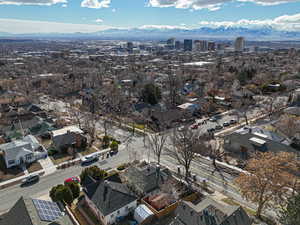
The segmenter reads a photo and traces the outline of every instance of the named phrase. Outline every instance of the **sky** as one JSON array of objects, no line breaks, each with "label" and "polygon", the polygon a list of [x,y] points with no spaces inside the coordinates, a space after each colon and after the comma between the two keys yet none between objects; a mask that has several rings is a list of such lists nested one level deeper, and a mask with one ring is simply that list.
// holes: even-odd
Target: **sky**
[{"label": "sky", "polygon": [[300,0],[0,0],[0,32],[17,33],[54,33],[93,32],[114,28],[140,28],[149,29],[153,28],[162,29],[172,29],[176,28],[191,29],[202,27],[215,27],[224,26],[253,28],[267,26],[279,30],[300,31]]}]

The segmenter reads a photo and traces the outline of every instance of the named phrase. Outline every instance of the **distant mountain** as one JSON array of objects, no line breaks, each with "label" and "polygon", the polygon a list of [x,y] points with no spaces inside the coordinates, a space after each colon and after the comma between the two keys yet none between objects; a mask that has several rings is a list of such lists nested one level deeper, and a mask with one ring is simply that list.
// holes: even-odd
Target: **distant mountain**
[{"label": "distant mountain", "polygon": [[257,28],[253,29],[241,27],[221,27],[215,28],[205,27],[194,29],[177,28],[171,29],[170,27],[166,28],[142,28],[120,29],[110,29],[92,33],[74,33],[68,34],[60,33],[38,34],[40,33],[32,34],[20,34],[16,35],[5,33],[0,33],[0,37],[11,37],[34,38],[81,38],[104,39],[135,40],[157,40],[166,39],[170,37],[175,37],[178,39],[190,38],[193,39],[233,39],[239,36],[244,36],[248,40],[258,41],[281,40],[300,40],[300,32],[284,31],[276,30],[271,27],[265,26],[266,27]]}]

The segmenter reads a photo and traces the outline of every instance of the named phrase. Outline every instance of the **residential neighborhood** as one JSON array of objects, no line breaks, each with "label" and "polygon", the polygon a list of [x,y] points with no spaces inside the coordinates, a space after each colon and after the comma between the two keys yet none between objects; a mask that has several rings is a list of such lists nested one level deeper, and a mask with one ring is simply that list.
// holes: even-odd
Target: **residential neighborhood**
[{"label": "residential neighborhood", "polygon": [[300,48],[278,43],[269,42],[256,46],[257,42],[248,41],[246,49],[243,37],[239,37],[229,42],[208,41],[210,49],[203,48],[201,40],[179,40],[175,49],[175,38],[159,42],[153,41],[138,41],[134,42],[106,40],[27,41],[17,40],[12,43],[0,42],[0,49],[9,48],[9,52],[0,54],[0,190],[0,225],[212,225],[263,225],[267,224],[299,225],[299,223],[287,223],[287,218],[296,217],[289,210],[299,207],[294,201],[299,200],[300,182]]}]

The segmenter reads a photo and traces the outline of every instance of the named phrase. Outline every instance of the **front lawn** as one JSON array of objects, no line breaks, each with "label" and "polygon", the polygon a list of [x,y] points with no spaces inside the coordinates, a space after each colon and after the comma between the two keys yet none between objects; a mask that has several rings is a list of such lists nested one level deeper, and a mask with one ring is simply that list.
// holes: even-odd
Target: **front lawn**
[{"label": "front lawn", "polygon": [[79,153],[84,156],[87,155],[91,154],[95,152],[97,152],[97,150],[95,148],[91,147],[90,148],[86,148],[84,151],[80,151]]},{"label": "front lawn", "polygon": [[37,171],[42,170],[42,167],[40,163],[38,162],[33,162],[33,163],[26,165],[26,167],[29,173],[32,173]]},{"label": "front lawn", "polygon": [[8,169],[6,168],[5,161],[2,154],[0,152],[0,182],[6,181],[14,178],[19,177],[24,175],[24,173],[20,168],[16,167]]},{"label": "front lawn", "polygon": [[50,158],[53,162],[55,165],[58,165],[62,163],[73,159],[73,156],[70,155],[66,153],[57,153],[55,154],[51,156],[50,157]]}]

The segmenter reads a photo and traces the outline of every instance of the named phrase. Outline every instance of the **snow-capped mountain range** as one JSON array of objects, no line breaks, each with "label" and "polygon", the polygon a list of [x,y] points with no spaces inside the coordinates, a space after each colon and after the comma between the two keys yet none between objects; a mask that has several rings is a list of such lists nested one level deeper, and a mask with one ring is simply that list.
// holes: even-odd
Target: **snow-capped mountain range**
[{"label": "snow-capped mountain range", "polygon": [[148,27],[144,28],[114,29],[109,29],[97,32],[89,33],[43,33],[21,34],[11,34],[0,31],[0,37],[17,37],[44,38],[48,37],[67,38],[90,38],[109,39],[130,40],[128,39],[137,40],[151,40],[166,39],[170,37],[174,37],[178,39],[190,38],[193,39],[233,39],[239,36],[244,36],[246,39],[255,41],[284,40],[300,40],[300,31],[287,31],[277,30],[271,27],[265,26],[266,27],[256,28],[232,27],[219,27],[215,28],[207,27],[203,27],[194,29],[182,28],[170,28]]}]

